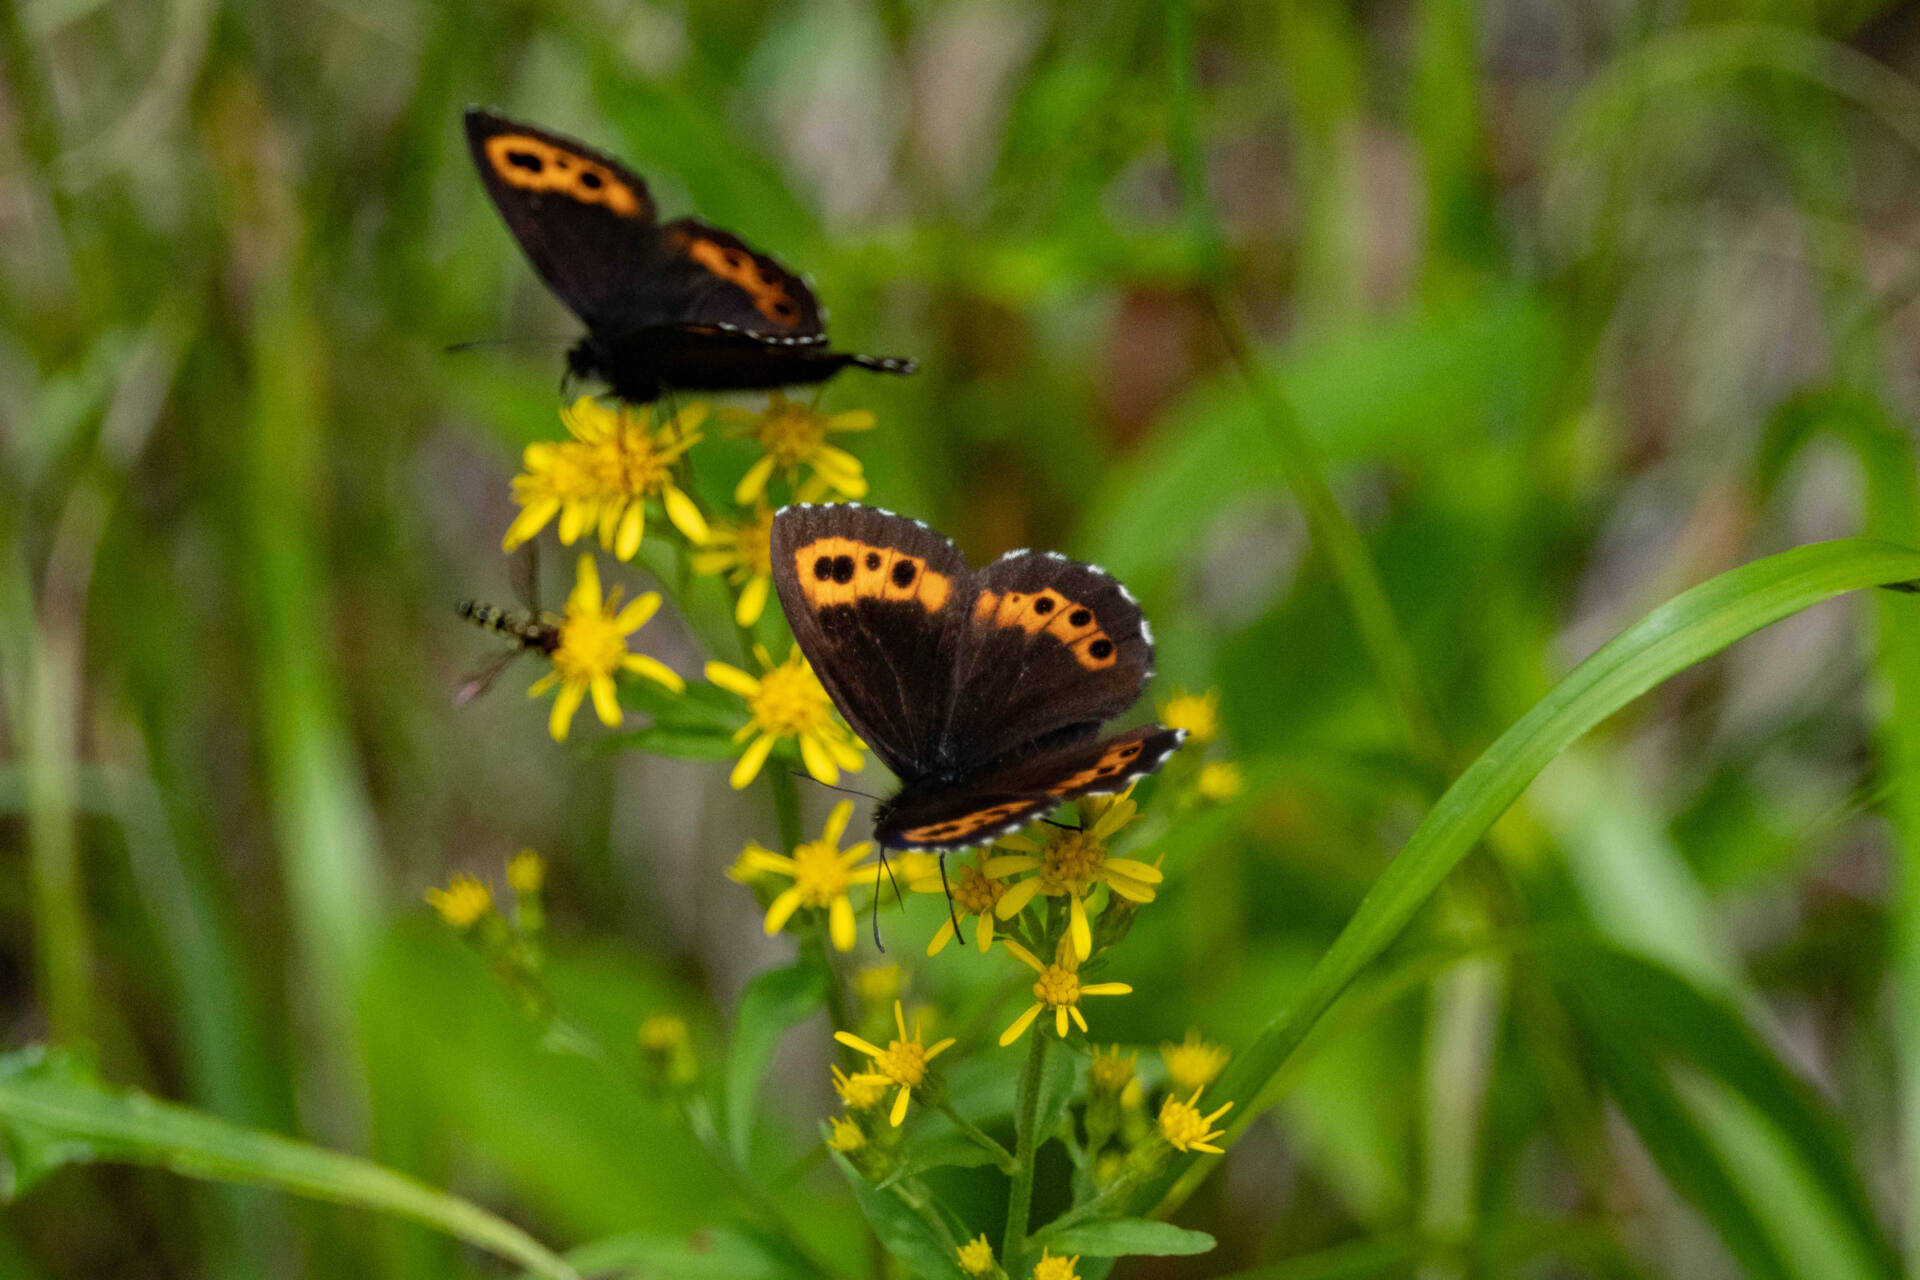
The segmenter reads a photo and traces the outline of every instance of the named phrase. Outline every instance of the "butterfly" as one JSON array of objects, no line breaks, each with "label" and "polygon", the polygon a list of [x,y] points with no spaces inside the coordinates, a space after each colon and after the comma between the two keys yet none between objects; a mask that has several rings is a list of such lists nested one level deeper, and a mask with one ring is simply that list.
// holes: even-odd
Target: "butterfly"
[{"label": "butterfly", "polygon": [[659,224],[645,181],[618,161],[564,137],[477,107],[467,109],[465,123],[470,149],[487,191],[519,244],[546,284],[587,326],[587,334],[567,353],[569,376],[602,379],[618,397],[636,404],[651,402],[670,389],[709,390],[763,389],[823,381],[849,365],[900,375],[915,371],[914,360],[840,352],[829,348],[822,309],[806,283],[778,262],[724,231],[688,217]]},{"label": "butterfly", "polygon": [[1186,731],[1149,724],[1101,740],[1100,725],[1134,704],[1152,670],[1152,635],[1137,603],[1120,583],[1099,568],[1050,552],[1014,551],[976,573],[949,540],[919,521],[853,503],[783,507],[772,520],[771,547],[774,584],[799,646],[844,717],[902,783],[875,811],[874,838],[881,848],[944,850],[980,845],[1044,817],[1061,803],[1084,795],[1116,793],[1159,768],[1184,739]]}]

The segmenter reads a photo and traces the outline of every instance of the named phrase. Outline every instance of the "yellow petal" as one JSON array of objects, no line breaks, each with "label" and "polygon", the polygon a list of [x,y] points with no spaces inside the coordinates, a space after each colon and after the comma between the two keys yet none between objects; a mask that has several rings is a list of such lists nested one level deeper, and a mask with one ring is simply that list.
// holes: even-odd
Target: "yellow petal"
[{"label": "yellow petal", "polygon": [[998,1043],[1003,1047],[1010,1045],[1027,1029],[1042,1010],[1042,1005],[1036,1003],[1030,1007],[1003,1032]]},{"label": "yellow petal", "polygon": [[988,856],[981,866],[981,873],[990,879],[1002,879],[1010,875],[1037,868],[1040,864],[1037,859],[1017,856]]},{"label": "yellow petal", "polygon": [[764,923],[764,930],[769,936],[781,930],[799,907],[804,897],[804,891],[796,884],[779,894],[770,905]]},{"label": "yellow petal", "polygon": [[710,529],[695,503],[682,491],[670,483],[663,485],[661,492],[666,513],[671,523],[691,541],[697,544],[706,542],[711,536]]},{"label": "yellow petal", "polygon": [[823,827],[823,839],[837,848],[841,837],[844,833],[852,815],[853,805],[850,800],[844,800],[834,805]]},{"label": "yellow petal", "polygon": [[621,520],[613,546],[614,554],[623,562],[631,560],[637,552],[643,541],[645,521],[644,501],[634,500],[628,504]]},{"label": "yellow petal", "polygon": [[763,494],[775,467],[775,460],[772,455],[764,455],[750,467],[736,487],[733,495],[735,502],[745,507]]},{"label": "yellow petal", "polygon": [[836,949],[842,953],[852,951],[856,938],[856,922],[849,899],[844,895],[834,899],[829,908],[829,935]]},{"label": "yellow petal", "polygon": [[1070,894],[1070,930],[1075,955],[1083,962],[1091,956],[1091,932],[1084,901],[1080,896]]},{"label": "yellow petal", "polygon": [[943,920],[928,946],[926,952],[929,957],[938,955],[954,935],[953,930],[952,919]]},{"label": "yellow petal", "polygon": [[910,1093],[908,1087],[902,1086],[898,1092],[890,1114],[890,1121],[892,1126],[897,1127],[903,1123],[908,1107]]},{"label": "yellow petal", "polygon": [[1157,868],[1149,864],[1133,859],[1108,857],[1101,866],[1109,872],[1117,872],[1122,875],[1147,884],[1157,884],[1162,882],[1164,878],[1163,873]]},{"label": "yellow petal", "polygon": [[616,727],[621,723],[622,715],[618,702],[615,683],[609,675],[593,678],[589,685],[598,719],[607,727]]},{"label": "yellow petal", "polygon": [[584,554],[578,557],[576,583],[569,597],[569,604],[590,612],[598,612],[602,605],[602,590],[595,560],[591,554]]},{"label": "yellow petal", "polygon": [[645,625],[657,611],[661,603],[661,595],[657,592],[646,592],[636,598],[621,609],[615,618],[615,627],[623,635],[628,635]]},{"label": "yellow petal", "polygon": [[869,410],[852,410],[824,416],[826,427],[829,431],[855,431],[871,429],[877,422],[876,414]]},{"label": "yellow petal", "polygon": [[624,668],[650,679],[676,694],[685,691],[685,681],[669,667],[648,655],[635,653],[627,655],[621,662]]},{"label": "yellow petal", "polygon": [[1059,1038],[1065,1039],[1068,1033],[1069,1013],[1069,1006],[1060,1006],[1055,1009],[1055,1019],[1056,1033]]},{"label": "yellow petal", "polygon": [[[1069,1008],[1074,1023],[1078,1026],[1082,1033],[1087,1033],[1089,1029],[1085,1019],[1079,1008],[1075,1005]],[[1061,1034],[1064,1039],[1064,1029]]]},{"label": "yellow petal", "polygon": [[1133,990],[1129,984],[1118,982],[1104,982],[1084,985],[1080,987],[1080,994],[1085,995],[1119,995],[1130,994]]},{"label": "yellow petal", "polygon": [[884,1050],[850,1032],[842,1030],[834,1033],[834,1040],[872,1058],[884,1057]]},{"label": "yellow petal", "polygon": [[763,734],[749,745],[730,774],[730,784],[735,790],[742,789],[751,783],[768,757],[776,740],[772,734]]},{"label": "yellow petal", "polygon": [[1010,887],[995,905],[994,913],[1000,920],[1007,920],[1018,914],[1034,897],[1039,887],[1038,878],[1031,878],[1019,882]]},{"label": "yellow petal", "polygon": [[511,524],[503,540],[503,550],[511,551],[538,533],[560,510],[561,504],[558,498],[542,498],[523,508]]},{"label": "yellow petal", "polygon": [[1045,967],[1032,952],[1012,938],[1002,939],[1005,948],[1024,963],[1037,972],[1043,972]]},{"label": "yellow petal", "polygon": [[976,939],[979,951],[983,954],[990,950],[994,935],[994,916],[992,912],[985,912],[978,916],[976,926]]},{"label": "yellow petal", "polygon": [[862,770],[864,763],[860,750],[854,743],[836,736],[825,740],[827,749],[837,764],[846,771],[856,773]]},{"label": "yellow petal", "polygon": [[759,694],[761,687],[760,680],[737,668],[719,661],[709,661],[704,668],[705,679],[717,686],[745,698],[751,698]]},{"label": "yellow petal", "polygon": [[610,551],[614,549],[614,535],[624,508],[635,505],[618,500],[608,500],[600,504],[598,515],[598,538],[603,549]]},{"label": "yellow petal", "polygon": [[757,622],[763,611],[769,594],[770,580],[766,575],[754,575],[743,587],[736,606],[735,615],[736,623],[742,627],[751,627]]},{"label": "yellow petal", "polygon": [[563,504],[559,525],[559,536],[563,544],[570,545],[576,541],[584,530],[595,510],[594,505],[578,500],[570,500]]},{"label": "yellow petal", "polygon": [[586,685],[570,681],[563,684],[556,699],[550,715],[549,728],[551,737],[557,742],[564,742],[568,735],[571,720],[585,696]]},{"label": "yellow petal", "polygon": [[831,756],[824,748],[814,733],[801,733],[799,738],[802,760],[809,774],[818,781],[829,786],[837,784],[840,774]]}]

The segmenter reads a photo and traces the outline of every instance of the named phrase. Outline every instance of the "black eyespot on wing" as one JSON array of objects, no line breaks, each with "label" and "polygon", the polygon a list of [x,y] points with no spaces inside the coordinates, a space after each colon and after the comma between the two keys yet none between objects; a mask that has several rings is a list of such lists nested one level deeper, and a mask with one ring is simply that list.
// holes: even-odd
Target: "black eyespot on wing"
[{"label": "black eyespot on wing", "polygon": [[835,582],[843,585],[852,581],[854,574],[854,563],[852,557],[848,555],[841,555],[834,558],[832,565],[832,575]]},{"label": "black eyespot on wing", "polygon": [[1110,640],[1102,638],[1096,640],[1089,646],[1089,650],[1094,657],[1104,659],[1110,656],[1114,650],[1114,646]]},{"label": "black eyespot on wing", "polygon": [[1070,624],[1075,627],[1084,627],[1090,623],[1093,615],[1090,611],[1084,608],[1080,608],[1073,611],[1069,618]]},{"label": "black eyespot on wing", "polygon": [[914,564],[906,560],[899,560],[895,564],[891,573],[892,580],[897,587],[906,588],[913,582],[916,572]]},{"label": "black eyespot on wing", "polygon": [[881,564],[881,556],[876,552],[868,552],[864,558],[866,568],[870,571],[878,569]]},{"label": "black eyespot on wing", "polygon": [[821,581],[826,581],[834,577],[834,565],[832,557],[823,555],[816,559],[813,568],[814,576]]}]

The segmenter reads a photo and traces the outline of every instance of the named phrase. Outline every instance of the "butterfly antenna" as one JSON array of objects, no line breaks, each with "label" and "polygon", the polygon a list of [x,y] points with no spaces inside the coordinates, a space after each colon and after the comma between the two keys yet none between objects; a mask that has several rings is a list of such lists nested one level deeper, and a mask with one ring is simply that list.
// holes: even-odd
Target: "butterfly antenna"
[{"label": "butterfly antenna", "polygon": [[523,336],[476,339],[449,344],[443,347],[443,354],[459,354],[490,347],[532,345],[565,345],[567,338],[528,335]]},{"label": "butterfly antenna", "polygon": [[887,866],[884,845],[879,850],[879,861],[876,867],[875,887],[871,912],[871,924],[873,939],[878,951],[884,955],[885,951],[878,924],[878,908],[881,895],[880,884],[881,871]]},{"label": "butterfly antenna", "polygon": [[1071,825],[1051,819],[1040,819],[1040,821],[1057,829],[1074,832],[1081,832],[1085,830],[1084,825]]},{"label": "butterfly antenna", "polygon": [[943,850],[937,854],[943,888],[949,909],[950,924],[956,941],[960,940],[960,928],[955,910],[954,901],[947,875],[945,863],[945,851]]},{"label": "butterfly antenna", "polygon": [[810,780],[816,785],[830,790],[871,800],[878,802],[880,797],[854,788],[821,782],[803,769],[799,768],[790,768],[790,772],[794,777]]}]

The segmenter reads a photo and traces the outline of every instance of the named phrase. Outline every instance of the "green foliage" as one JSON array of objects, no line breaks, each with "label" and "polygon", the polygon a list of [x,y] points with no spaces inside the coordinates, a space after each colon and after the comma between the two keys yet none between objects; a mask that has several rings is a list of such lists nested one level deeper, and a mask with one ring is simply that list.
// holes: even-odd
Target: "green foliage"
[{"label": "green foliage", "polygon": [[[1897,5],[1487,6],[1196,5],[781,6],[692,3],[550,7],[0,5],[0,990],[1,1275],[474,1275],[958,1277],[956,1246],[985,1233],[1019,1280],[1044,1247],[1095,1276],[1651,1275],[1892,1276],[1920,1252],[1920,594],[1874,589],[1920,578],[1914,311],[1920,52]],[[598,143],[643,171],[664,211],[725,225],[811,277],[843,347],[919,356],[915,379],[840,378],[817,403],[879,418],[853,437],[874,500],[949,530],[976,563],[1023,544],[1101,561],[1137,593],[1159,639],[1153,701],[1213,687],[1241,793],[1202,802],[1193,747],[1149,787],[1129,854],[1161,862],[1156,900],[1101,923],[1093,1036],[996,1047],[1034,977],[961,941],[921,958],[946,904],[860,879],[857,950],[834,952],[810,907],[770,943],[760,923],[780,885],[723,878],[746,840],[791,851],[841,797],[812,790],[790,738],[748,789],[728,787],[743,699],[699,678],[709,657],[758,673],[752,644],[787,653],[776,604],[749,630],[655,505],[640,555],[607,582],[669,598],[638,643],[689,680],[685,694],[623,678],[621,727],[549,741],[535,654],[457,712],[450,695],[494,649],[450,614],[461,596],[513,603],[499,550],[520,451],[556,436],[554,383],[575,325],[544,293],[475,182],[457,119],[480,100]],[[819,1147],[832,1027],[890,1039],[891,1001],[860,996],[861,965],[899,959],[907,1014],[957,1042],[898,1128],[869,1116],[872,1167]],[[1157,1107],[1174,1092],[1154,1048],[1194,1026],[1234,1056],[1205,1094],[1246,1174],[1155,1146]],[[689,494],[717,512],[759,451],[710,419]],[[492,912],[460,932],[434,921],[420,894],[459,871],[491,885]],[[1137,1098],[1095,1117],[1088,1049],[1139,1050]],[[503,888],[503,862],[529,844],[547,856],[543,889]],[[652,1057],[634,1029],[659,1013],[684,1018],[686,1040]],[[547,607],[565,596],[576,556],[545,533]],[[1066,908],[1050,898],[1001,929],[1059,934]]]}]

